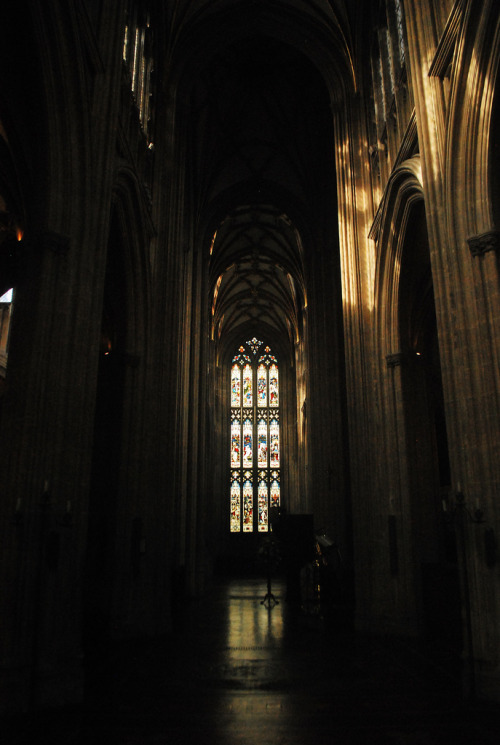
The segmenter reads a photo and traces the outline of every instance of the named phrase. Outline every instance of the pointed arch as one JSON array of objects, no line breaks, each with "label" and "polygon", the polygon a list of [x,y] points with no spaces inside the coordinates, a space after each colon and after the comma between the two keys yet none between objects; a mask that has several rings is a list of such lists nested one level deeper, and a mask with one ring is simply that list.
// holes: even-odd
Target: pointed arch
[{"label": "pointed arch", "polygon": [[423,193],[420,156],[418,155],[402,163],[392,174],[387,186],[379,215],[372,228],[370,235],[377,243],[377,257],[375,277],[375,299],[374,306],[378,315],[376,326],[377,337],[375,347],[383,351],[382,359],[400,349],[399,312],[399,281],[403,248],[411,212],[417,202],[423,202]]}]

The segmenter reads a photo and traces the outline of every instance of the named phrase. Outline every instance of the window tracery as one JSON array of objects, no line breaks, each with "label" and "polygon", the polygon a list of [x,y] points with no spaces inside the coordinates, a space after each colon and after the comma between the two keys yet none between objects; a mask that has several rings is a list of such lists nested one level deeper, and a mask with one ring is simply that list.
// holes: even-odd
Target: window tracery
[{"label": "window tracery", "polygon": [[406,74],[406,46],[403,5],[400,0],[383,0],[374,12],[370,34],[370,76],[368,80],[367,123],[369,142],[369,151],[375,189],[380,189],[381,183],[387,179],[391,168],[394,164],[400,144],[408,125],[412,109],[412,102],[408,100]]},{"label": "window tracery", "polygon": [[280,507],[280,437],[279,414],[280,399],[278,362],[268,345],[261,351],[263,342],[254,337],[239,348],[231,363],[231,434],[230,519],[230,532],[237,533],[267,532],[270,528],[269,517],[270,509]]}]

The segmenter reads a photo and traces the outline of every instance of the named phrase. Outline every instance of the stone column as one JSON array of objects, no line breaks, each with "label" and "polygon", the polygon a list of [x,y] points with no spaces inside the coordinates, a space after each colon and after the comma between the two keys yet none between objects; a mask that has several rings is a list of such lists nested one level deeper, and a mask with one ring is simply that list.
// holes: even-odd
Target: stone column
[{"label": "stone column", "polygon": [[[426,206],[451,466],[455,489],[463,491],[468,504],[478,502],[494,531],[498,530],[498,490],[500,483],[498,460],[499,423],[498,328],[499,290],[496,259],[497,232],[491,229],[488,184],[489,174],[488,129],[493,97],[492,85],[498,61],[498,12],[490,1],[456,3],[444,30],[436,27],[432,2],[404,2],[412,83],[414,89]],[[464,628],[467,681],[463,681],[466,692],[500,698],[500,639],[497,619],[500,611],[498,567],[487,567],[482,543],[476,530],[465,542],[461,558],[462,603],[470,628]],[[452,53],[453,63],[450,74],[444,70],[445,52]],[[449,97],[442,95],[445,84],[451,89]],[[467,249],[467,238],[473,255]]]}]

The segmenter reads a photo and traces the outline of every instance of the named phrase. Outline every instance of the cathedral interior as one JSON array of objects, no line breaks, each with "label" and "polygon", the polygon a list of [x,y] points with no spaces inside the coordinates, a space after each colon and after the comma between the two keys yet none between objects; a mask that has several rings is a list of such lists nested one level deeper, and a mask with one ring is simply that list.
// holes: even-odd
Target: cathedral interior
[{"label": "cathedral interior", "polygon": [[[500,11],[496,0],[16,0],[0,10],[0,716],[14,725],[14,742],[42,742],[40,721],[54,743],[101,742],[82,712],[100,710],[102,742],[303,745],[486,743],[498,741],[500,689],[500,281],[500,197],[499,116]],[[169,717],[160,713],[165,700],[172,702]]]}]

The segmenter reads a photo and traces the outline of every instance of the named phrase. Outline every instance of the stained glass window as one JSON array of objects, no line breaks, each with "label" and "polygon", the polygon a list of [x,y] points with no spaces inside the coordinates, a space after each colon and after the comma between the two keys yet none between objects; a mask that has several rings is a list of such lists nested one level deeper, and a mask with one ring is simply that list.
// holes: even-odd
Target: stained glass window
[{"label": "stained glass window", "polygon": [[142,11],[135,0],[129,0],[128,7],[125,12],[125,22],[123,46],[123,61],[129,73],[130,85],[139,114],[140,123],[144,133],[148,133],[152,111],[151,106],[151,92],[153,65],[153,37],[150,25],[149,13]]},{"label": "stained glass window", "polygon": [[266,532],[268,529],[268,488],[267,481],[265,477],[265,473],[262,473],[259,479],[258,492],[258,532]]},{"label": "stained glass window", "polygon": [[243,427],[243,468],[251,468],[253,464],[253,428],[251,419],[247,417],[244,422]]},{"label": "stained glass window", "polygon": [[277,364],[271,364],[269,372],[269,389],[270,407],[279,407],[278,376],[278,369]]},{"label": "stained glass window", "polygon": [[231,386],[232,384],[231,395],[231,407],[239,407],[241,399],[241,368],[237,365],[233,365],[232,369]]},{"label": "stained glass window", "polygon": [[231,532],[239,532],[240,528],[240,516],[241,494],[240,475],[238,471],[233,470],[231,478],[231,519],[230,526]]},{"label": "stained glass window", "polygon": [[280,462],[279,432],[279,423],[277,417],[278,416],[274,416],[270,424],[270,464],[272,468],[279,468]]},{"label": "stained glass window", "polygon": [[259,348],[262,344],[262,341],[258,340],[254,337],[253,336],[253,340],[247,341],[247,345],[249,346],[251,350],[254,355],[258,352]]},{"label": "stained glass window", "polygon": [[243,370],[243,406],[252,407],[253,391],[253,373],[251,365],[247,364]]},{"label": "stained glass window", "polygon": [[250,471],[245,471],[245,480],[243,484],[243,532],[253,532],[253,489],[252,476]]},{"label": "stained glass window", "polygon": [[259,407],[267,407],[267,368],[263,365],[259,365],[257,375],[257,403]]},{"label": "stained glass window", "polygon": [[271,501],[271,508],[276,508],[280,506],[280,495],[279,472],[274,470],[271,477],[272,478],[271,485],[270,493]]},{"label": "stained glass window", "polygon": [[241,466],[241,422],[237,413],[234,413],[233,420],[231,426],[231,465],[236,468]]},{"label": "stained glass window", "polygon": [[401,2],[401,0],[395,0],[394,4],[395,8],[397,27],[398,44],[398,48],[401,67],[405,62],[405,52],[404,29],[404,25],[403,12]]},{"label": "stained glass window", "polygon": [[268,346],[264,346],[262,341],[254,337],[239,348],[231,363],[231,437],[230,532],[240,533],[266,532],[270,529],[269,518],[270,509],[280,507],[280,429],[279,408],[280,400],[278,362]]},{"label": "stained glass window", "polygon": [[260,418],[258,425],[258,463],[259,467],[267,467],[268,463],[267,454],[267,443],[268,431],[267,422],[265,418]]}]

